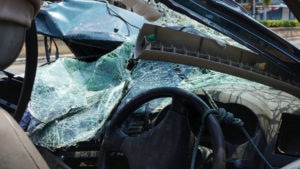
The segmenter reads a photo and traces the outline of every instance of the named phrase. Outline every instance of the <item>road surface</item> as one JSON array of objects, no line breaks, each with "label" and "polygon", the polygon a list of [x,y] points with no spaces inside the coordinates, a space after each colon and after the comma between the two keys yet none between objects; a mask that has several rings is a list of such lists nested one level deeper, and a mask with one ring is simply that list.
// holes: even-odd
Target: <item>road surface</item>
[{"label": "road surface", "polygon": [[[300,49],[300,37],[292,39],[289,39],[289,43],[290,42],[294,45]],[[300,57],[300,56],[299,55],[299,57]]]}]

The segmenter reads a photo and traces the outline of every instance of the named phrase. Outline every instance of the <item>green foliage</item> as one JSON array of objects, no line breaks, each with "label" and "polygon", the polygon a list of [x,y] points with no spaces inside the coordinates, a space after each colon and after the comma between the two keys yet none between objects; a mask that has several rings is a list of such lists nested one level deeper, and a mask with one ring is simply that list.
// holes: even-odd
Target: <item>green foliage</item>
[{"label": "green foliage", "polygon": [[260,23],[268,27],[294,27],[299,26],[299,22],[296,20],[259,20]]},{"label": "green foliage", "polygon": [[271,4],[271,0],[263,0],[263,3],[267,6],[269,6]]}]

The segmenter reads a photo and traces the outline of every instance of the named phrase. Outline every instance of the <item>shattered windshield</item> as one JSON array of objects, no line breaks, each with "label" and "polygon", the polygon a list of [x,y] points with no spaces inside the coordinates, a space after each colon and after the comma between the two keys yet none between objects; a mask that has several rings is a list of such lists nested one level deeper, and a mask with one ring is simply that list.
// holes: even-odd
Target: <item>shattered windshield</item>
[{"label": "shattered windshield", "polygon": [[224,74],[200,68],[178,64],[145,60],[140,60],[131,72],[126,69],[127,63],[126,61],[130,58],[133,47],[133,40],[124,44],[112,52],[102,57],[97,62],[88,63],[66,58],[58,60],[50,65],[42,67],[38,69],[37,75],[31,99],[31,110],[33,117],[37,120],[32,120],[29,129],[33,142],[38,145],[52,149],[74,145],[78,142],[92,139],[102,126],[106,118],[121,101],[125,103],[138,94],[152,88],[164,86],[168,86],[179,87],[191,91],[198,90],[207,86],[235,83],[243,83],[247,85],[260,86],[253,82]]},{"label": "shattered windshield", "polygon": [[[84,62],[79,60],[67,58],[61,58],[51,64],[43,66],[38,68],[29,108],[33,118],[30,122],[28,129],[32,140],[35,144],[49,149],[53,149],[75,145],[79,142],[93,139],[105,122],[107,118],[119,104],[124,104],[132,98],[142,92],[151,88],[166,86],[178,87],[191,91],[205,89],[205,87],[223,84],[229,84],[237,83],[264,88],[268,87],[250,81],[225,74],[201,68],[178,64],[146,60],[137,60],[135,66],[131,69],[127,69],[128,61],[132,58],[136,36],[132,36],[126,40],[123,44],[113,51],[100,57],[96,62]],[[237,46],[241,46],[229,38],[224,36],[182,15],[172,11],[168,11],[166,15],[159,19],[155,24],[165,26],[180,26],[185,27],[187,32],[196,33],[214,38],[221,43],[233,44]],[[161,3],[157,7],[161,10],[166,10]]]}]

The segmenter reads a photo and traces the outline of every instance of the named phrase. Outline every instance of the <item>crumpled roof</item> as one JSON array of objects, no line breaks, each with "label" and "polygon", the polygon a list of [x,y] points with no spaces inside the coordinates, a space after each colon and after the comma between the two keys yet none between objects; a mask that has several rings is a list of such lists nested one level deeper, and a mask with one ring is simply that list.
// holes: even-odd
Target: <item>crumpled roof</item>
[{"label": "crumpled roof", "polygon": [[127,10],[111,5],[104,1],[82,0],[65,0],[57,3],[51,3],[43,6],[39,12],[36,18],[37,32],[52,37],[71,40],[91,43],[95,45],[106,44],[102,42],[122,42],[127,39],[127,37],[138,33],[138,29],[146,21],[140,16]]}]

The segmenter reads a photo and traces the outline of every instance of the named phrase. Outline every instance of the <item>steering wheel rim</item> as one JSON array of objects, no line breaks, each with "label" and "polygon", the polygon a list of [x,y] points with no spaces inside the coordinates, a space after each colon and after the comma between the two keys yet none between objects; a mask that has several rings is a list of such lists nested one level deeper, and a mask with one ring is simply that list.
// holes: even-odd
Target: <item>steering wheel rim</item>
[{"label": "steering wheel rim", "polygon": [[[195,109],[195,112],[200,112],[202,117],[204,112],[208,111],[209,108],[204,101],[194,94],[178,88],[172,87],[162,87],[149,90],[137,96],[131,100],[122,108],[114,114],[110,121],[107,123],[105,136],[104,136],[100,151],[100,154],[98,164],[98,168],[106,169],[106,153],[110,151],[120,151],[121,145],[126,139],[127,135],[120,130],[121,126],[130,115],[135,110],[144,104],[152,100],[159,98],[172,97],[172,105],[170,109],[175,110],[180,109],[178,102],[182,104],[187,104]],[[212,140],[211,140],[213,152],[213,162],[212,169],[220,169],[225,168],[225,157],[224,140],[223,136],[222,131],[219,124],[213,115],[208,115],[206,119],[206,125],[211,136]]]}]

